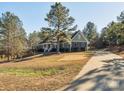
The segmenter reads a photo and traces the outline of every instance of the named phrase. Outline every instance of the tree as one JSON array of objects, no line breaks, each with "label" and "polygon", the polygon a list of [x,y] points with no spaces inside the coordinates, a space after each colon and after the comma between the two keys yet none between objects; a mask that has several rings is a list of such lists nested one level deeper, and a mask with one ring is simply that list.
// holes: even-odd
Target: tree
[{"label": "tree", "polygon": [[29,34],[29,45],[32,50],[33,50],[33,53],[35,53],[35,52],[36,47],[35,46],[39,43],[40,39],[38,36],[38,32],[34,31],[34,32]]},{"label": "tree", "polygon": [[110,45],[108,46],[115,45],[120,45],[124,44],[124,24],[119,22],[112,22],[114,21],[110,22],[107,26],[108,27],[103,28],[102,31],[100,38],[101,38],[103,43],[105,43],[103,44],[107,46]]},{"label": "tree", "polygon": [[59,50],[60,44],[60,42],[63,37],[63,39],[66,38],[67,39],[68,38],[65,32],[66,31],[71,31],[76,29],[76,26],[73,26],[74,20],[74,18],[70,16],[69,15],[69,9],[68,9],[60,3],[54,3],[56,4],[52,5],[50,10],[49,13],[48,13],[46,18],[45,19],[49,24],[49,25],[54,32],[54,36],[57,40],[57,52],[59,52],[60,48]]},{"label": "tree", "polygon": [[83,32],[85,36],[86,36],[90,43],[91,48],[93,45],[94,47],[96,43],[96,39],[97,40],[99,35],[98,34],[96,30],[96,27],[94,23],[90,22],[89,21],[86,25],[86,27],[84,27]]},{"label": "tree", "polygon": [[19,17],[13,14],[14,13],[7,12],[5,13],[3,13],[1,18],[0,19],[0,35],[1,39],[0,39],[2,44],[1,45],[3,46],[1,46],[4,51],[5,51],[5,54],[8,58],[8,62],[10,59],[10,57],[14,59],[19,55],[21,55],[25,48],[26,48],[26,44],[25,39],[26,39],[25,34],[25,32],[22,26],[23,26],[22,21],[18,18]]},{"label": "tree", "polygon": [[124,44],[124,12],[123,10],[119,16],[117,16],[117,20],[122,23],[118,23],[120,27],[120,29],[118,35],[118,40],[119,38],[118,42],[121,44]]},{"label": "tree", "polygon": [[117,20],[120,22],[124,23],[124,12],[123,10],[119,16],[117,16]]},{"label": "tree", "polygon": [[101,40],[105,46],[109,46],[114,45],[112,46],[117,45],[115,46],[119,45],[123,45],[124,43],[124,11],[122,11],[118,17],[117,15],[117,18],[118,22],[113,22],[115,21],[110,22],[104,29],[103,27],[100,37]]},{"label": "tree", "polygon": [[100,39],[102,43],[103,47],[104,47],[108,46],[109,42],[108,41],[108,36],[107,29],[109,28],[105,27],[103,28],[102,28],[100,36]]},{"label": "tree", "polygon": [[120,23],[113,23],[112,25],[108,27],[108,32],[107,30],[108,36],[108,38],[110,42],[114,45],[119,45],[124,44],[124,24]]},{"label": "tree", "polygon": [[44,41],[46,39],[50,37],[52,37],[53,32],[51,28],[46,27],[42,27],[40,31],[39,33],[38,31],[38,36],[40,39],[40,41]]}]

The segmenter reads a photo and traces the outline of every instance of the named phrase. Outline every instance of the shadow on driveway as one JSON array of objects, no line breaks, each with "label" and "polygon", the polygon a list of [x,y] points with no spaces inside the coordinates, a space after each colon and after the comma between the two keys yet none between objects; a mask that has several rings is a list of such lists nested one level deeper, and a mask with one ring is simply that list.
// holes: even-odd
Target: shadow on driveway
[{"label": "shadow on driveway", "polygon": [[[83,89],[83,86],[89,86],[91,87],[87,88],[87,90],[92,91],[98,90],[99,91],[105,91],[120,90],[124,90],[124,59],[114,59],[112,60],[105,60],[101,61],[106,63],[100,68],[92,70],[87,73],[71,83],[70,86],[63,90],[65,91],[70,90],[75,91],[79,89],[79,86],[81,89],[81,85]],[[92,84],[93,86],[88,85],[88,84]],[[89,82],[91,83],[88,83]]]}]

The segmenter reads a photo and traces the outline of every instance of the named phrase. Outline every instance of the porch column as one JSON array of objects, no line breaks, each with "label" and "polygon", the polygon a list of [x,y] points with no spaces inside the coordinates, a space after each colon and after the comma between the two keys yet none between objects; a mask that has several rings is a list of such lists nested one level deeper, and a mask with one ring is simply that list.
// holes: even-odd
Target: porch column
[{"label": "porch column", "polygon": [[70,47],[69,50],[71,53],[71,49],[72,45],[70,42],[69,47]]},{"label": "porch column", "polygon": [[86,52],[88,49],[88,43],[86,41]]}]

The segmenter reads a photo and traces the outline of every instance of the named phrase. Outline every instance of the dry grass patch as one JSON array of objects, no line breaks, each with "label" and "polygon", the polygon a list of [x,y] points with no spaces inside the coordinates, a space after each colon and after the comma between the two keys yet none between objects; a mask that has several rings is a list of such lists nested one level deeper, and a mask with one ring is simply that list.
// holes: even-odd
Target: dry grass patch
[{"label": "dry grass patch", "polygon": [[0,90],[55,90],[68,84],[79,72],[82,68],[87,62],[91,56],[92,54],[88,52],[79,52],[77,53],[64,53],[59,55],[43,56],[45,57],[34,58],[30,60],[25,60],[27,61],[12,63],[14,62],[0,64]]}]

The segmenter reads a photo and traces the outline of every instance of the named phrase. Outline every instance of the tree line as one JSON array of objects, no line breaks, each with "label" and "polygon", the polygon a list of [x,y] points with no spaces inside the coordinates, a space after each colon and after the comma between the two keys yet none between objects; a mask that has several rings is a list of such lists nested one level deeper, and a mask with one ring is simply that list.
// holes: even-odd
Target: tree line
[{"label": "tree line", "polygon": [[110,22],[107,26],[102,29],[101,33],[101,37],[100,38],[104,45],[104,47],[108,46],[123,45],[124,45],[124,12],[123,10],[119,16],[117,16],[117,22],[111,21],[113,22]]},{"label": "tree line", "polygon": [[[35,31],[31,33],[27,36],[25,29],[23,27],[23,22],[19,19],[20,18],[13,13],[9,12],[2,13],[2,15],[0,18],[0,50],[1,54],[4,54],[8,59],[8,61],[14,59],[22,57],[27,51],[31,49],[34,54],[35,52],[35,45],[39,44],[38,43],[47,39],[51,42],[54,42],[55,39],[57,43],[57,53],[59,53],[59,47],[61,42],[66,42],[70,44],[71,42],[71,36],[73,31],[77,31],[77,26],[78,25],[74,24],[75,20],[69,13],[69,9],[64,6],[60,3],[56,3],[52,5],[50,11],[46,14],[46,18],[44,20],[48,22],[48,27],[42,27],[39,31]],[[96,24],[94,23],[89,21],[83,29],[82,32],[86,37],[89,41],[90,43],[89,45],[91,49],[99,48],[103,48],[108,46],[111,45],[123,45],[124,43],[124,11],[122,11],[120,15],[120,16],[117,17],[118,22],[112,22],[102,29],[101,33],[98,33]]]}]

